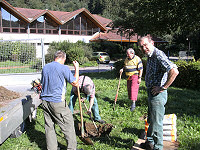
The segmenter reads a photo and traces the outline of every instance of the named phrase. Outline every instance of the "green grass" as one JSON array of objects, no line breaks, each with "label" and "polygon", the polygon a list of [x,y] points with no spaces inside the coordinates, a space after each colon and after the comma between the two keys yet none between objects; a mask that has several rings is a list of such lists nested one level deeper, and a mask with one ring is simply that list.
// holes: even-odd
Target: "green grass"
[{"label": "green grass", "polygon": [[[131,148],[140,136],[142,131],[144,131],[144,122],[143,118],[147,113],[147,95],[144,81],[141,82],[140,88],[136,110],[134,112],[130,112],[130,107],[131,101],[128,99],[126,85],[126,79],[121,80],[120,88],[116,106],[113,112],[113,106],[118,83],[119,79],[115,77],[112,72],[103,72],[101,73],[91,73],[86,75],[90,76],[93,80],[96,87],[96,96],[98,101],[100,112],[102,119],[109,123],[113,124],[115,127],[110,134],[110,136],[97,138],[91,138],[94,144],[94,146],[86,145],[77,137],[78,144],[78,148],[82,148],[85,150],[127,150]],[[166,114],[176,113],[177,117],[177,128],[178,142],[180,143],[179,148],[181,150],[198,150],[200,146],[200,118],[199,114],[200,110],[200,92],[185,89],[170,87],[168,91],[169,95],[168,97],[168,101],[166,105]],[[39,107],[37,115],[37,119],[35,123],[28,124],[26,132],[22,136],[18,138],[9,138],[0,146],[0,150],[14,150],[12,149],[19,150],[41,150],[39,149],[45,150],[46,148],[45,135],[43,113]],[[62,149],[66,149],[66,143],[60,129],[56,125],[56,129],[59,145]],[[69,96],[71,89],[71,85],[68,84],[67,91],[67,102],[69,102]],[[86,109],[83,109],[84,121],[91,122],[88,116],[84,113]],[[80,120],[79,113],[73,116],[79,120]],[[75,109],[79,109],[78,99],[76,103]],[[88,106],[89,104],[87,101],[86,103]],[[75,118],[75,124],[77,121]]]},{"label": "green grass", "polygon": [[[0,62],[0,67],[3,67],[1,68],[0,69],[0,74],[16,73],[27,73],[36,72],[40,70],[34,69],[33,68],[33,67],[36,62],[32,62],[27,64],[19,62],[20,61],[13,62],[15,61],[7,61],[3,62]],[[98,66],[97,62],[95,61],[89,61],[89,62],[82,64],[80,64],[80,67],[85,67]],[[68,64],[72,66],[74,65],[72,64]],[[6,67],[8,68],[3,68]],[[17,68],[14,68],[15,67]]]},{"label": "green grass", "polygon": [[[0,68],[0,74],[13,73],[24,73],[37,72],[37,69],[33,69],[32,66],[33,66],[33,62],[31,63],[27,63],[29,64],[22,63],[18,61],[14,62],[15,61],[7,61],[3,62],[0,62],[0,67],[4,67],[2,68]],[[17,68],[14,68],[15,67]]]}]

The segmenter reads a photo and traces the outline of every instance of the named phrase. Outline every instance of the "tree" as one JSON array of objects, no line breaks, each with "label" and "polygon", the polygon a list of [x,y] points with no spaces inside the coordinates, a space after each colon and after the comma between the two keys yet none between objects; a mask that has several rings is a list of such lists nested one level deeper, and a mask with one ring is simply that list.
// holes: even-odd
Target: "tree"
[{"label": "tree", "polygon": [[[114,25],[117,27],[120,27],[120,30],[126,32],[128,28],[133,30],[130,34],[136,33],[140,35],[150,34],[154,36],[165,36],[168,34],[172,35],[172,39],[175,44],[184,44],[186,48],[188,44],[187,38],[189,38],[191,43],[191,48],[196,49],[196,58],[200,58],[200,45],[199,40],[200,26],[199,22],[200,22],[200,7],[200,2],[197,0],[150,0],[152,1],[146,0],[134,0],[136,1],[129,0],[125,0],[119,5],[121,6],[118,15],[114,21]],[[178,40],[177,41],[177,37],[180,39],[182,38],[182,40]]]},{"label": "tree", "polygon": [[125,29],[130,28],[134,29],[135,32],[141,34],[145,34],[147,33],[159,35],[157,34],[164,34],[174,32],[178,29],[182,31],[186,30],[190,31],[199,30],[200,26],[199,22],[200,22],[200,9],[200,4],[198,0],[190,0],[192,1],[186,0],[150,0],[152,1],[146,0],[134,0],[136,1],[128,0],[124,0],[121,5],[121,8],[119,12],[118,16],[115,21],[114,20],[116,26],[119,26]]}]

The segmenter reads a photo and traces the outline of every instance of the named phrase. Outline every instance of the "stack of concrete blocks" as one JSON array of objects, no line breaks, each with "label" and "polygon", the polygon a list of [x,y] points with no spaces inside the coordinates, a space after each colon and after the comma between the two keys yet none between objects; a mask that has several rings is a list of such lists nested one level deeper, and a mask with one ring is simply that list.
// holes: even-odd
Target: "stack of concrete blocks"
[{"label": "stack of concrete blocks", "polygon": [[[168,141],[175,142],[177,139],[177,131],[176,124],[177,116],[174,114],[169,114],[164,116],[163,125],[163,139],[164,141]],[[148,125],[149,126],[147,122],[147,119],[145,119],[145,132],[147,136]]]}]

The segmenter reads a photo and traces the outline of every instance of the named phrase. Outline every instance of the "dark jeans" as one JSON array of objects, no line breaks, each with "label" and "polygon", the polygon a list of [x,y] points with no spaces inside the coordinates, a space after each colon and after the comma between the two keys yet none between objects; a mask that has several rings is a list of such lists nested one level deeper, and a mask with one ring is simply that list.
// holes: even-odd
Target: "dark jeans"
[{"label": "dark jeans", "polygon": [[167,101],[167,90],[164,91],[156,95],[152,95],[151,90],[152,89],[149,89],[147,90],[148,94],[148,117],[147,122],[149,123],[149,127],[147,133],[147,140],[154,145],[154,149],[157,149],[162,150],[163,148],[163,120],[165,112],[165,105]]}]

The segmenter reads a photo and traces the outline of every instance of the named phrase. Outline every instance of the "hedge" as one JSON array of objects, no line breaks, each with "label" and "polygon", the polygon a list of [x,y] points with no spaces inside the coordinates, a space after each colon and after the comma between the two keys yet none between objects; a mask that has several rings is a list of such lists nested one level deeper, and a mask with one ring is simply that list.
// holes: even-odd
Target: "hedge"
[{"label": "hedge", "polygon": [[[180,60],[175,62],[175,64],[178,66],[179,74],[176,78],[172,85],[173,86],[182,88],[186,88],[200,91],[200,81],[199,83],[200,75],[200,61],[198,61],[188,62],[183,60]],[[116,77],[119,77],[119,70],[123,67],[124,63],[124,60],[121,60],[114,63]],[[146,58],[142,58],[143,66],[143,77],[145,77],[146,71],[146,62],[147,62]],[[124,77],[125,77],[124,73],[123,76]]]},{"label": "hedge", "polygon": [[179,74],[174,82],[174,84],[173,85],[177,87],[183,88],[187,88],[196,90],[200,91],[200,86],[199,82],[200,76],[200,61],[187,62],[187,61],[180,60],[174,63],[178,66]]}]

